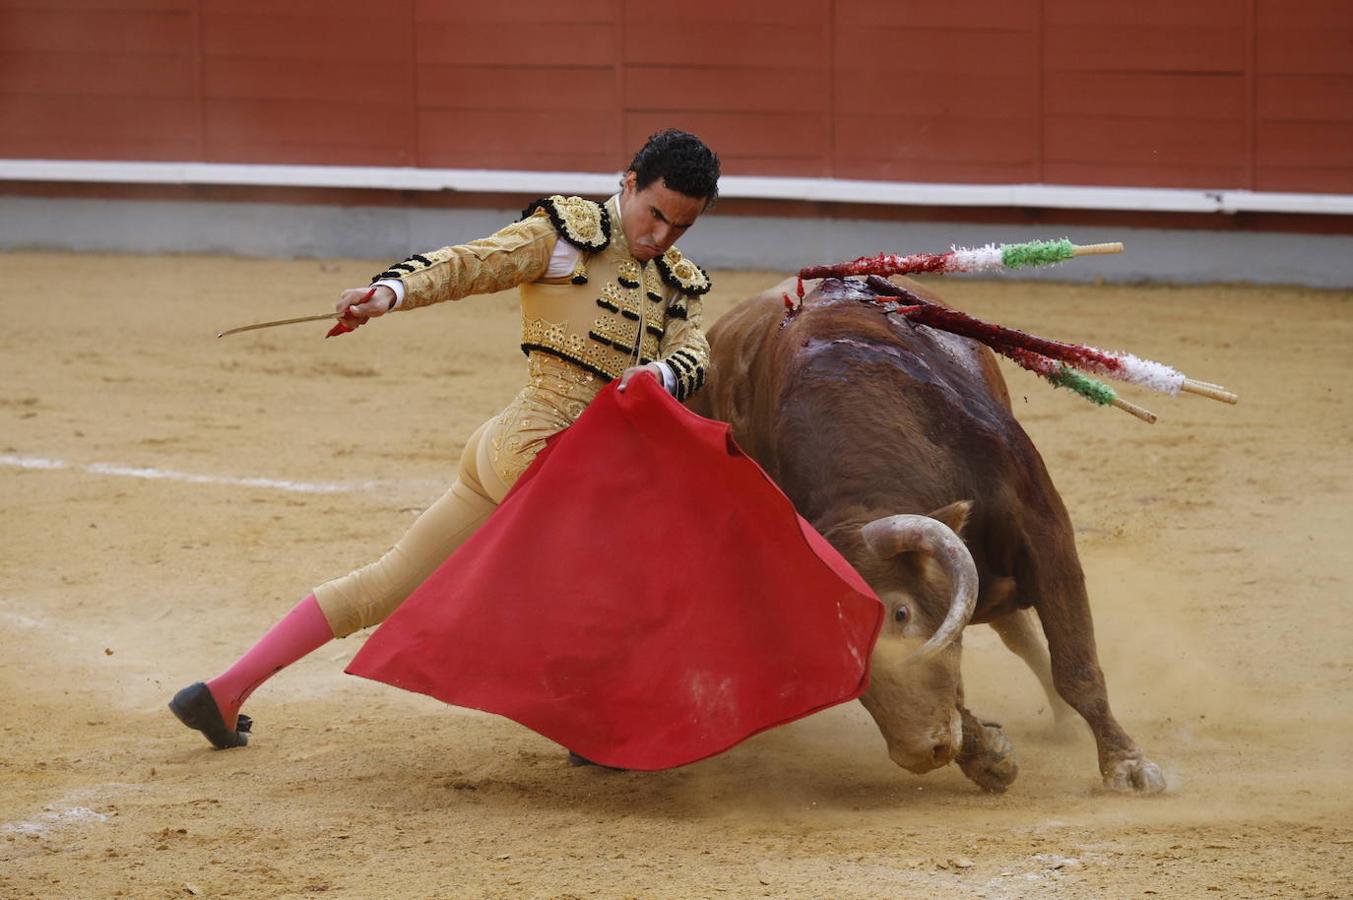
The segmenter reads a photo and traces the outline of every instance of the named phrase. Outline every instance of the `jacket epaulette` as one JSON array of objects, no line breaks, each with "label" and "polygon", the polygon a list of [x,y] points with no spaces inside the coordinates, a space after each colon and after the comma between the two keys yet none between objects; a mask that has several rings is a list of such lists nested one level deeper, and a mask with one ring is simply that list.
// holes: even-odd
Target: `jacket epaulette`
[{"label": "jacket epaulette", "polygon": [[544,209],[562,239],[576,248],[586,253],[596,253],[606,248],[611,241],[611,228],[610,217],[603,204],[573,196],[555,195],[533,201],[523,210],[521,218],[525,219]]},{"label": "jacket epaulette", "polygon": [[655,260],[656,266],[664,282],[684,294],[690,296],[701,296],[711,289],[711,282],[705,270],[683,255],[676,247],[672,247]]}]

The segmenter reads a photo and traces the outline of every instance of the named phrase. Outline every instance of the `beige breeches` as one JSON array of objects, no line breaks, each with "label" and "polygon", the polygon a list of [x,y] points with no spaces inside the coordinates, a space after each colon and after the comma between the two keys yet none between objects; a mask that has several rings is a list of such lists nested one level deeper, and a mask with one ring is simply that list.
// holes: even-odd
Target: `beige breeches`
[{"label": "beige breeches", "polygon": [[533,353],[529,361],[530,380],[503,412],[481,425],[470,437],[461,456],[457,478],[448,491],[421,514],[395,546],[375,562],[314,589],[316,598],[336,638],[382,622],[491,515],[521,473],[530,465],[548,437],[567,427],[579,416],[603,384],[600,379],[554,357]]}]

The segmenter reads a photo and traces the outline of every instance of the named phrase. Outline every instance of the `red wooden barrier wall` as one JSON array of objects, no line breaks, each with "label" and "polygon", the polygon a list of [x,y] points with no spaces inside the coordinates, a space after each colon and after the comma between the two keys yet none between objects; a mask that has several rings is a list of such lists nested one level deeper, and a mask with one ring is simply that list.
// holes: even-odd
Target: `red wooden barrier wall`
[{"label": "red wooden barrier wall", "polygon": [[698,132],[721,153],[728,173],[955,182],[1040,182],[1353,193],[1353,0],[967,0],[949,5],[911,0],[688,0],[678,5],[626,0],[516,0],[499,4],[388,0],[0,0],[0,157],[290,163],[605,171],[616,170],[649,132],[671,124]]}]

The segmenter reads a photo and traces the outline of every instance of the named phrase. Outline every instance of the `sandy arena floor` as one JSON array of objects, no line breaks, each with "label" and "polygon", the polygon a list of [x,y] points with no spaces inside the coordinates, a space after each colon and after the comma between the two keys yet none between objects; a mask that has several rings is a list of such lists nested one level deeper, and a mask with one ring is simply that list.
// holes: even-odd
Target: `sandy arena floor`
[{"label": "sandy arena floor", "polygon": [[[1353,893],[1353,628],[1353,416],[1349,396],[1353,294],[1286,289],[1056,286],[951,280],[948,300],[1011,325],[1163,360],[1242,394],[1239,407],[1124,391],[1163,416],[1153,427],[1010,373],[1018,413],[1040,447],[1076,523],[1112,699],[1120,720],[1170,775],[1170,791],[1147,800],[1101,792],[1088,730],[1057,740],[1037,684],[984,626],[968,632],[966,666],[971,706],[1006,725],[1020,752],[1022,776],[1005,796],[982,795],[954,767],[920,778],[893,767],[869,718],[855,703],[755,738],[721,757],[665,774],[618,773],[566,767],[563,750],[515,724],[342,675],[361,638],[330,645],[270,682],[249,704],[257,732],[248,749],[216,753],[164,709],[174,689],[219,671],[316,583],[375,557],[450,482],[461,440],[515,392],[521,371],[514,297],[506,294],[390,317],[341,340],[321,341],[321,324],[215,340],[221,327],[327,309],[341,288],[365,282],[374,262],[7,254],[0,261],[10,293],[0,344],[0,501],[0,897],[348,896],[353,897],[933,897],[1348,896]],[[780,276],[716,273],[709,319]],[[317,481],[334,486],[327,494],[296,490]]]}]

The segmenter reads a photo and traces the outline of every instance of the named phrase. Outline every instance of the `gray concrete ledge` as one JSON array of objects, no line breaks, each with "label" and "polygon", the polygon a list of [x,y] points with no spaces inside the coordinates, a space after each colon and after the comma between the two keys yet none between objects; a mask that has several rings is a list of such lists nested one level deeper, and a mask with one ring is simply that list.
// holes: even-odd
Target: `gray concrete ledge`
[{"label": "gray concrete ledge", "polygon": [[[972,245],[1067,237],[1078,243],[1124,240],[1128,253],[1009,275],[1018,278],[1064,281],[1151,281],[1181,283],[1235,282],[1353,289],[1353,238],[1346,236],[1061,226],[1049,233],[1033,233],[1025,226],[937,222],[902,223],[846,219],[808,219],[714,215],[704,218],[682,243],[683,249],[706,268],[757,269],[793,271],[805,265],[834,262],[879,252],[938,252],[952,244]],[[517,217],[517,210],[473,210],[268,204],[264,203],[107,200],[5,196],[0,197],[0,250],[28,249],[141,253],[203,253],[271,257],[400,259],[411,253],[487,235]]]}]

